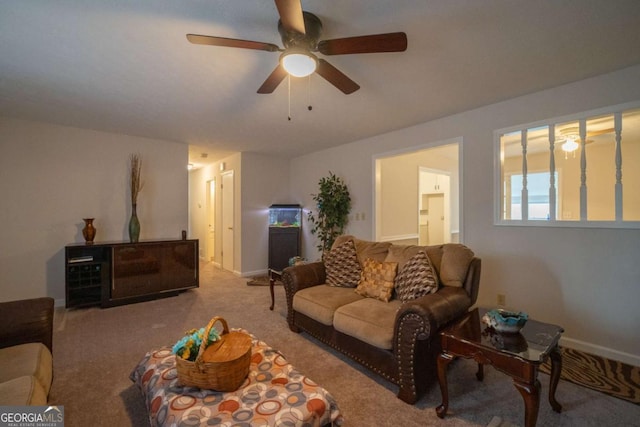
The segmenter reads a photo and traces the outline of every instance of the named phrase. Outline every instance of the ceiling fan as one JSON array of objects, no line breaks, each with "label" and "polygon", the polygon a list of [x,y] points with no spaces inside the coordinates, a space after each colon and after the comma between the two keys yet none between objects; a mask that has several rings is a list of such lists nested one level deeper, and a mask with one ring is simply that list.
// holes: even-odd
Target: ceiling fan
[{"label": "ceiling fan", "polygon": [[349,94],[358,90],[360,86],[324,59],[317,57],[313,52],[318,52],[324,55],[332,55],[405,51],[407,47],[407,38],[405,33],[401,32],[360,36],[326,40],[320,40],[322,32],[322,23],[316,15],[302,10],[300,0],[274,0],[280,17],[278,24],[278,29],[285,49],[270,43],[203,35],[187,34],[187,39],[192,43],[197,44],[260,50],[272,52],[281,52],[279,63],[256,92],[260,94],[272,93],[288,74],[298,77],[307,76],[315,72],[344,93]]},{"label": "ceiling fan", "polygon": [[[580,134],[579,127],[571,125],[567,126],[562,125],[556,128],[555,140],[556,146],[562,149],[565,153],[570,152],[575,152],[580,146],[581,139]],[[601,128],[603,129],[590,130],[586,131],[586,137],[591,138],[603,135],[613,134],[615,128]],[[516,149],[521,145],[520,137],[514,134],[513,137],[505,141],[505,148],[509,147],[511,150]],[[529,143],[539,141],[548,142],[549,138],[548,134],[544,133],[543,134],[534,136],[527,136],[527,140]],[[585,145],[588,145],[594,142],[594,139],[585,139]]]}]

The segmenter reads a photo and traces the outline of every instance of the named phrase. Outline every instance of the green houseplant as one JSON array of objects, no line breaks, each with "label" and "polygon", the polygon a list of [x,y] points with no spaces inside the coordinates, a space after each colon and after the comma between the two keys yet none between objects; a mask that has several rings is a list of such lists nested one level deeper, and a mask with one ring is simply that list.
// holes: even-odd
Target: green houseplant
[{"label": "green houseplant", "polygon": [[311,225],[311,233],[317,236],[320,241],[316,248],[323,254],[331,248],[335,238],[342,234],[348,221],[348,216],[351,209],[351,201],[348,189],[342,178],[338,177],[330,171],[330,175],[319,180],[319,193],[311,196],[316,203],[317,215],[312,211],[309,212],[308,219]]}]

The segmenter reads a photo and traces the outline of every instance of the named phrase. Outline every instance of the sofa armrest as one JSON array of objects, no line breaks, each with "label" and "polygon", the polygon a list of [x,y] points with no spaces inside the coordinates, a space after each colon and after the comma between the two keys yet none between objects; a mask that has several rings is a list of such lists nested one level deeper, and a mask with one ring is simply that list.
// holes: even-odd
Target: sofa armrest
[{"label": "sofa armrest", "polygon": [[42,342],[52,353],[53,314],[54,316],[54,299],[49,297],[20,300],[0,303],[0,348],[16,345],[34,342]]},{"label": "sofa armrest", "polygon": [[314,262],[312,263],[302,264],[286,268],[283,270],[282,279],[287,293],[295,294],[299,290],[309,287],[326,283],[326,274],[324,264],[321,262]]},{"label": "sofa armrest", "polygon": [[430,371],[435,365],[435,360],[428,360],[429,355],[435,356],[440,345],[436,337],[440,328],[466,313],[471,305],[471,300],[465,289],[445,286],[436,292],[402,304],[396,314],[394,330],[393,350],[395,354],[398,365],[399,388],[398,397],[407,403],[414,403],[418,396],[417,389],[425,385],[415,383],[416,371]]},{"label": "sofa armrest", "polygon": [[314,262],[290,267],[284,269],[282,275],[282,279],[285,291],[287,307],[287,320],[290,330],[294,332],[299,332],[298,328],[295,324],[295,315],[293,307],[293,301],[295,293],[302,289],[324,284],[326,281],[326,274],[323,262]]},{"label": "sofa armrest", "polygon": [[[396,315],[395,328],[395,338],[399,337],[403,332],[406,336],[408,332],[407,328],[413,329],[412,333],[417,332],[416,338],[421,340],[430,338],[444,326],[454,320],[467,313],[471,305],[471,300],[467,292],[462,288],[444,286],[435,293],[429,294],[403,304],[398,311]],[[394,341],[398,344],[398,338]],[[401,331],[403,327],[406,331]],[[408,322],[409,317],[412,321]]]},{"label": "sofa armrest", "polygon": [[463,284],[463,287],[467,292],[470,297],[472,305],[476,303],[479,290],[479,286],[481,271],[481,259],[475,256],[470,263],[466,278]]}]

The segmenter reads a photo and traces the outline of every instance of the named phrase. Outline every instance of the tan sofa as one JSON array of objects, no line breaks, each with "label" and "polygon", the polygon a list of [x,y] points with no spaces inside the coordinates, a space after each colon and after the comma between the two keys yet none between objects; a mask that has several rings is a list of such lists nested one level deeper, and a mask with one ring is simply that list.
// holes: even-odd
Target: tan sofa
[{"label": "tan sofa", "polygon": [[288,308],[287,320],[289,327],[294,332],[305,331],[322,342],[338,350],[377,374],[399,386],[398,397],[408,403],[414,403],[436,377],[436,358],[440,350],[439,331],[465,314],[475,302],[478,294],[481,266],[481,262],[468,247],[458,244],[418,247],[360,240],[352,236],[339,236],[332,249],[339,247],[350,239],[354,244],[358,262],[362,268],[367,258],[379,262],[397,262],[397,278],[410,260],[420,251],[426,253],[439,282],[435,292],[404,302],[393,296],[388,302],[356,293],[354,288],[327,285],[327,270],[324,262],[315,262],[287,268],[282,272]]},{"label": "tan sofa", "polygon": [[46,404],[53,377],[52,344],[54,299],[46,297],[0,303],[0,405],[36,405],[41,406]]}]

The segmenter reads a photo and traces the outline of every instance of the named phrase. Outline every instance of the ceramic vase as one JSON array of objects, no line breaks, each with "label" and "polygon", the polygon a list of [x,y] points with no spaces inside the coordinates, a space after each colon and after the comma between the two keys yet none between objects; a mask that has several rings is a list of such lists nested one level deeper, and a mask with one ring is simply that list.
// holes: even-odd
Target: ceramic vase
[{"label": "ceramic vase", "polygon": [[84,229],[83,227],[82,232],[82,233],[86,243],[88,244],[92,244],[94,240],[96,232],[96,228],[93,225],[94,218],[82,218],[85,223]]},{"label": "ceramic vase", "polygon": [[132,208],[132,212],[131,217],[129,223],[129,237],[131,243],[137,243],[139,239],[140,231],[140,224],[139,220],[137,216],[137,205],[133,203]]}]

